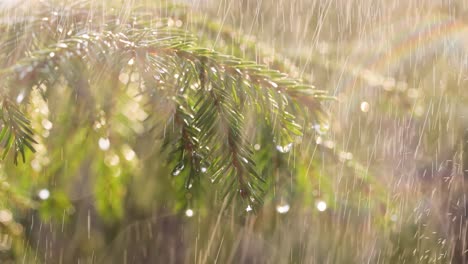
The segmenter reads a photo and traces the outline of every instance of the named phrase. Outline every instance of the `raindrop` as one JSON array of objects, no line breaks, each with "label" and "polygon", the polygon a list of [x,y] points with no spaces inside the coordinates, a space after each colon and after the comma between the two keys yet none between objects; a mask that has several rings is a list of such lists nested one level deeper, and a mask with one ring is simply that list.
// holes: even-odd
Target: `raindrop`
[{"label": "raindrop", "polygon": [[179,162],[175,168],[173,169],[172,174],[174,176],[176,176],[180,174],[184,168],[185,167],[183,162]]},{"label": "raindrop", "polygon": [[279,152],[284,153],[288,153],[292,148],[293,144],[291,143],[288,144],[283,146],[279,145],[276,146],[276,148]]},{"label": "raindrop", "polygon": [[191,209],[187,209],[185,212],[186,216],[190,218],[194,215],[194,211]]},{"label": "raindrop", "polygon": [[319,211],[322,212],[326,210],[327,209],[327,205],[324,201],[320,201],[318,202],[317,202],[316,206]]},{"label": "raindrop", "polygon": [[59,43],[58,42],[57,47],[62,48],[68,48],[68,45],[64,43]]},{"label": "raindrop", "polygon": [[134,159],[136,155],[136,154],[132,149],[128,148],[127,147],[124,151],[124,156],[127,161],[130,161]]},{"label": "raindrop", "polygon": [[319,145],[323,143],[323,141],[322,137],[318,136],[316,139],[316,144]]},{"label": "raindrop", "polygon": [[110,140],[107,138],[100,138],[98,142],[99,148],[104,151],[107,151],[110,147]]},{"label": "raindrop", "polygon": [[53,126],[53,123],[50,121],[46,119],[43,119],[41,123],[43,127],[47,130],[51,130]]},{"label": "raindrop", "polygon": [[330,140],[326,140],[324,143],[325,147],[330,148],[328,149],[333,149],[335,147],[335,143],[334,142]]},{"label": "raindrop", "polygon": [[206,167],[201,167],[201,172],[204,173],[208,170],[207,169]]},{"label": "raindrop", "polygon": [[290,207],[290,205],[286,203],[280,203],[282,204],[278,204],[276,207],[277,212],[281,214],[285,214],[289,211]]},{"label": "raindrop", "polygon": [[33,159],[31,162],[31,167],[32,167],[34,171],[39,172],[42,168],[42,167],[38,159]]},{"label": "raindrop", "polygon": [[362,103],[361,101],[360,107],[361,111],[365,113],[367,113],[370,109],[370,104],[368,102],[364,101]]},{"label": "raindrop", "polygon": [[25,94],[26,93],[22,92],[20,93],[19,93],[16,99],[17,103],[21,103],[24,99],[25,98]]},{"label": "raindrop", "polygon": [[115,154],[109,154],[111,155],[107,155],[105,160],[108,165],[111,166],[117,166],[119,164],[120,160],[119,156]]},{"label": "raindrop", "polygon": [[50,191],[47,189],[41,189],[38,193],[38,197],[42,200],[47,200],[50,196]]},{"label": "raindrop", "polygon": [[324,123],[320,124],[316,124],[312,125],[312,127],[319,135],[323,135],[327,133],[330,127],[331,126],[327,123]]}]

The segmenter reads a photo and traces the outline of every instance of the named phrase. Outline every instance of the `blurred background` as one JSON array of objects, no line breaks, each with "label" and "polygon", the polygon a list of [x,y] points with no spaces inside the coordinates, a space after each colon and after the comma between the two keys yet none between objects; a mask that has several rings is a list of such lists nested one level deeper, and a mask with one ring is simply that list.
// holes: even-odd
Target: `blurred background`
[{"label": "blurred background", "polygon": [[[122,20],[132,18],[132,10],[147,10],[152,16],[170,18],[175,25],[196,35],[201,46],[267,65],[326,91],[337,99],[322,103],[329,115],[327,123],[308,126],[310,131],[294,141],[289,152],[264,148],[263,136],[249,135],[257,156],[258,169],[272,175],[263,207],[256,213],[246,211],[243,204],[236,200],[228,202],[220,197],[222,186],[206,185],[201,195],[181,191],[171,165],[166,162],[168,154],[160,152],[164,141],[148,131],[144,121],[153,113],[133,91],[121,94],[100,94],[95,104],[105,109],[106,100],[112,101],[116,110],[99,112],[91,130],[84,127],[85,112],[74,113],[87,106],[70,106],[67,92],[63,89],[51,94],[46,102],[32,92],[27,110],[38,135],[37,153],[28,155],[25,164],[2,163],[0,173],[0,263],[464,263],[468,261],[467,225],[468,131],[468,2],[463,0],[391,0],[215,0],[157,2],[156,1],[97,1],[90,4],[118,14]],[[26,20],[36,3],[1,2],[3,23]],[[132,75],[120,73],[119,78],[124,86]],[[274,158],[275,163],[267,163],[263,155]],[[165,118],[164,114],[151,119],[157,121]]]}]

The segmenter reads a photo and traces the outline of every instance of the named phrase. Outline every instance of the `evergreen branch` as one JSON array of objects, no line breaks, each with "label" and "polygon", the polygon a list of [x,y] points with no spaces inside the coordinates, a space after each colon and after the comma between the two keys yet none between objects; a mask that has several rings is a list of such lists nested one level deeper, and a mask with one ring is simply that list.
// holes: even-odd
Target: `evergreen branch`
[{"label": "evergreen branch", "polygon": [[[11,87],[18,82],[25,87],[31,87],[46,83],[50,86],[62,78],[73,88],[77,102],[85,103],[85,109],[89,110],[94,97],[90,87],[102,78],[100,74],[112,70],[108,78],[117,79],[127,62],[136,69],[144,84],[143,89],[152,95],[156,92],[170,100],[175,97],[176,110],[174,114],[174,121],[181,131],[175,151],[179,153],[179,163],[174,169],[173,174],[179,171],[185,166],[190,166],[190,174],[186,177],[185,188],[189,190],[192,183],[199,180],[202,160],[212,165],[209,169],[215,182],[226,179],[228,190],[237,190],[241,196],[256,204],[261,204],[265,178],[258,175],[253,158],[252,146],[246,139],[244,128],[245,118],[244,113],[248,111],[247,105],[256,106],[256,115],[271,127],[278,150],[286,152],[296,135],[302,135],[301,126],[296,122],[298,109],[308,109],[312,115],[320,116],[321,110],[320,100],[326,98],[325,92],[304,84],[280,72],[259,64],[199,47],[192,35],[161,20],[158,24],[148,27],[149,22],[118,24],[114,17],[110,16],[106,25],[98,29],[78,28],[87,25],[84,21],[76,23],[71,35],[49,40],[49,44],[38,44],[39,49],[31,52],[11,66],[0,72],[0,76],[8,79]],[[205,154],[205,147],[210,147],[210,153]],[[111,106],[103,108],[110,112]],[[18,149],[22,154],[22,148],[18,144]],[[100,71],[90,69],[105,69]]]},{"label": "evergreen branch", "polygon": [[3,99],[0,112],[1,117],[2,127],[0,134],[0,141],[3,145],[2,159],[5,159],[11,148],[13,149],[14,159],[14,163],[17,164],[19,155],[21,155],[23,162],[25,162],[25,150],[28,149],[35,153],[35,150],[32,144],[37,144],[33,137],[34,133],[30,125],[31,123],[18,108],[15,104],[7,99]]}]

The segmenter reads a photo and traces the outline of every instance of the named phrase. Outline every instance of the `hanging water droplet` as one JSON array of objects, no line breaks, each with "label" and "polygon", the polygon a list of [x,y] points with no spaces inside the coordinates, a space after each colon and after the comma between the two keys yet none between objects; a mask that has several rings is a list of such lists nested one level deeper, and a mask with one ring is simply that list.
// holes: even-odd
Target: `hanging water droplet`
[{"label": "hanging water droplet", "polygon": [[333,149],[335,147],[335,143],[334,142],[330,140],[326,140],[324,143],[325,147],[330,148],[328,149]]},{"label": "hanging water droplet", "polygon": [[38,197],[42,200],[47,200],[50,196],[50,191],[47,189],[41,189],[38,193]]},{"label": "hanging water droplet", "polygon": [[185,212],[186,216],[190,218],[194,215],[194,211],[191,209],[187,209]]},{"label": "hanging water droplet", "polygon": [[105,151],[109,149],[110,147],[110,140],[107,138],[99,138],[98,143],[100,149]]},{"label": "hanging water droplet", "polygon": [[277,212],[281,214],[284,214],[288,212],[290,208],[290,205],[286,203],[281,203],[276,206],[276,208]]},{"label": "hanging water droplet", "polygon": [[176,176],[180,174],[184,168],[185,167],[183,162],[179,162],[173,170],[172,173],[173,176]]},{"label": "hanging water droplet", "polygon": [[323,143],[323,141],[322,137],[318,136],[316,139],[316,144],[319,145]]},{"label": "hanging water droplet", "polygon": [[108,150],[110,147],[110,140],[107,138],[100,138],[98,142],[99,148],[104,151]]},{"label": "hanging water droplet", "polygon": [[123,149],[123,153],[126,160],[129,161],[133,160],[135,158],[136,154],[131,148],[127,146],[127,147]]},{"label": "hanging water droplet", "polygon": [[44,128],[44,129],[49,130],[51,130],[53,126],[53,123],[47,119],[43,119],[41,123]]},{"label": "hanging water droplet", "polygon": [[330,127],[328,123],[324,123],[320,124],[319,123],[312,125],[312,127],[319,135],[323,135],[327,133]]},{"label": "hanging water droplet", "polygon": [[321,212],[325,211],[327,208],[327,204],[323,201],[318,201],[316,205],[317,209]]},{"label": "hanging water droplet", "polygon": [[292,148],[293,144],[291,143],[288,144],[283,146],[279,145],[276,146],[276,148],[279,152],[284,153],[288,153]]},{"label": "hanging water droplet", "polygon": [[25,96],[25,92],[23,91],[24,92],[20,92],[17,97],[16,99],[17,103],[20,103],[24,100]]},{"label": "hanging water droplet", "polygon": [[370,109],[370,104],[368,102],[364,101],[362,103],[361,101],[360,107],[361,111],[365,113],[367,113]]},{"label": "hanging water droplet", "polygon": [[67,47],[68,49],[68,45],[64,43],[59,43],[58,42],[57,47],[66,49]]}]

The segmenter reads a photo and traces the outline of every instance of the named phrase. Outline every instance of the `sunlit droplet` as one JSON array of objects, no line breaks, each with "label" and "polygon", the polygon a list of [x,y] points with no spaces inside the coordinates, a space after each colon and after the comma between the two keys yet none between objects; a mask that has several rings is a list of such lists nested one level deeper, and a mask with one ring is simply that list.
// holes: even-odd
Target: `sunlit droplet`
[{"label": "sunlit droplet", "polygon": [[50,52],[49,55],[50,58],[52,58],[56,55],[55,54],[54,52]]},{"label": "sunlit droplet", "polygon": [[320,124],[316,124],[312,125],[312,127],[319,135],[323,135],[327,133],[330,127],[331,126],[327,123],[324,123]]},{"label": "sunlit droplet", "polygon": [[174,176],[176,176],[180,174],[184,168],[185,167],[183,162],[181,162],[173,169],[172,174]]},{"label": "sunlit droplet", "polygon": [[322,137],[318,136],[316,139],[316,144],[319,145],[323,143],[323,141]]},{"label": "sunlit droplet", "polygon": [[361,111],[365,113],[369,111],[370,107],[370,104],[368,102],[364,101],[362,103],[361,101],[360,107]]},{"label": "sunlit droplet", "polygon": [[129,161],[133,160],[134,159],[136,155],[134,151],[130,149],[131,150],[126,151],[124,154],[126,160]]},{"label": "sunlit droplet", "polygon": [[288,212],[290,208],[290,205],[286,203],[282,203],[276,206],[276,208],[277,212],[281,214],[284,214]]},{"label": "sunlit droplet", "polygon": [[31,162],[31,167],[32,167],[34,171],[39,172],[42,168],[41,164],[38,159],[33,159]]},{"label": "sunlit droplet", "polygon": [[104,151],[108,150],[110,147],[110,140],[107,138],[100,138],[98,142],[99,148]]},{"label": "sunlit droplet", "polygon": [[284,153],[288,153],[292,148],[293,144],[291,143],[288,144],[283,146],[279,145],[276,146],[276,148],[279,152]]},{"label": "sunlit droplet", "polygon": [[330,148],[328,149],[333,149],[335,147],[335,143],[334,142],[330,140],[326,140],[324,143],[325,147]]},{"label": "sunlit droplet", "polygon": [[109,154],[111,155],[106,155],[106,160],[105,158],[106,163],[110,166],[117,166],[119,164],[120,160],[119,156],[115,154]]},{"label": "sunlit droplet", "polygon": [[53,123],[47,119],[43,119],[41,123],[44,128],[44,129],[49,130],[51,130],[53,126]]},{"label": "sunlit droplet", "polygon": [[42,200],[47,200],[50,196],[50,191],[47,189],[41,189],[38,193],[38,197]]},{"label": "sunlit droplet", "polygon": [[317,202],[316,206],[319,211],[322,212],[326,210],[327,209],[327,205],[324,201],[320,201],[318,202]]},{"label": "sunlit droplet", "polygon": [[261,147],[260,144],[256,144],[255,143],[254,148],[256,151],[260,150]]},{"label": "sunlit droplet", "polygon": [[191,209],[187,209],[185,212],[186,216],[190,218],[191,217],[194,215],[194,211]]},{"label": "sunlit droplet", "polygon": [[201,167],[201,172],[204,173],[208,170],[207,169],[206,167]]},{"label": "sunlit droplet", "polygon": [[26,93],[22,92],[19,94],[18,95],[16,99],[17,103],[21,103],[24,99],[25,98],[25,94]]}]

